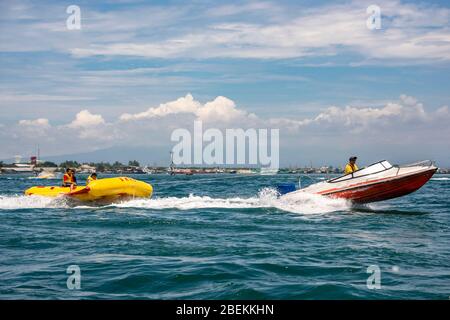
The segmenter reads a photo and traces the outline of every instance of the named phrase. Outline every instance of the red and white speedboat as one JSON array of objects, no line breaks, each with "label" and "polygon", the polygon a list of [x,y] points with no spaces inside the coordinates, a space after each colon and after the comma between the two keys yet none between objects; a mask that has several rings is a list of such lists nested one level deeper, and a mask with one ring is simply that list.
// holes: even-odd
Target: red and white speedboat
[{"label": "red and white speedboat", "polygon": [[339,198],[345,198],[357,203],[366,203],[386,200],[409,194],[417,190],[425,184],[433,175],[437,170],[432,161],[423,161],[418,163],[402,166],[392,165],[387,161],[383,160],[349,174],[329,180],[317,183],[287,194],[284,196],[289,196],[301,192],[305,192]]}]

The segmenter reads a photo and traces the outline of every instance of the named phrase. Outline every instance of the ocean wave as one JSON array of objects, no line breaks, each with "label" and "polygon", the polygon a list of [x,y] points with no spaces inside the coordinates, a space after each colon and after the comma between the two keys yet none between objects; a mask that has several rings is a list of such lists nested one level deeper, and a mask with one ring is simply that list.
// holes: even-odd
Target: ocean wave
[{"label": "ocean wave", "polygon": [[450,180],[450,178],[448,177],[434,177],[436,178],[432,178],[429,180],[441,181],[445,181]]}]

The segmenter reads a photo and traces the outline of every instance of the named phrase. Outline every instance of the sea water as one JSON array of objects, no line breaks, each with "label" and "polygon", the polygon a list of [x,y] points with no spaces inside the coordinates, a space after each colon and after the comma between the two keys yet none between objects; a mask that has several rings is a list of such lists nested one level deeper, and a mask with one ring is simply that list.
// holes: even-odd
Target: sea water
[{"label": "sea water", "polygon": [[[59,198],[53,199],[22,195],[25,189],[35,184],[58,185],[60,180],[36,180],[20,175],[0,175],[0,299],[304,299],[450,299],[450,175],[436,175],[422,189],[405,197],[363,206],[355,206],[344,200],[304,194],[287,199],[277,197],[275,189],[276,184],[298,182],[298,175],[277,175],[271,176],[219,174],[215,175],[137,175],[132,177],[153,184],[154,192],[152,199],[136,199],[105,205],[78,203]],[[80,271],[76,274],[79,287],[69,286],[73,265]],[[313,175],[304,182],[322,181],[325,176]]]}]

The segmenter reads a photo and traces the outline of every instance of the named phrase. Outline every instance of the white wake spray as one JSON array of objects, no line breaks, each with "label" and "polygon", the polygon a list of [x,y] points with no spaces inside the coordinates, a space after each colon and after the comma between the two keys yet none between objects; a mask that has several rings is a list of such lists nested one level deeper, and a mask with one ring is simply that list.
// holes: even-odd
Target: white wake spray
[{"label": "white wake spray", "polygon": [[293,195],[289,197],[278,197],[276,190],[269,188],[264,188],[259,192],[257,197],[243,198],[239,197],[223,198],[213,198],[206,196],[196,196],[192,194],[187,197],[172,197],[148,199],[140,199],[132,200],[110,205],[123,208],[173,209],[184,210],[212,208],[242,209],[255,208],[276,208],[283,211],[302,214],[320,214],[338,211],[347,210],[351,207],[351,203],[343,199],[332,199],[327,197],[305,193]]},{"label": "white wake spray", "polygon": [[69,207],[66,200],[63,198],[55,198],[35,196],[16,195],[12,196],[8,196],[0,195],[0,210],[17,209],[28,209],[51,208],[60,208]]},{"label": "white wake spray", "polygon": [[[338,211],[347,210],[352,206],[348,201],[341,199],[333,199],[323,196],[305,193],[300,193],[278,197],[276,190],[269,188],[264,188],[259,192],[257,196],[248,198],[238,197],[219,198],[206,196],[199,196],[192,194],[186,197],[167,197],[147,199],[137,199],[124,201],[108,205],[105,207],[132,208],[159,210],[170,209],[187,210],[211,208],[240,209],[261,208],[275,208],[284,211],[302,214],[320,214]],[[93,207],[89,205],[72,205],[63,198],[50,198],[35,196],[26,196],[18,195],[16,196],[0,196],[0,210],[46,208],[66,208],[89,209]]]}]

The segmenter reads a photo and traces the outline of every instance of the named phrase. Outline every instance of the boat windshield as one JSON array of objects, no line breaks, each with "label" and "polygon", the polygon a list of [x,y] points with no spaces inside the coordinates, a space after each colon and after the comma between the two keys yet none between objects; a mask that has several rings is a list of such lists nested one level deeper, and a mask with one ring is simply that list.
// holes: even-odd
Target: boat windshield
[{"label": "boat windshield", "polygon": [[384,160],[383,160],[368,166],[368,167],[361,169],[349,174],[333,179],[329,180],[329,182],[337,182],[344,181],[346,180],[364,176],[369,175],[387,170],[393,167],[388,161]]}]

